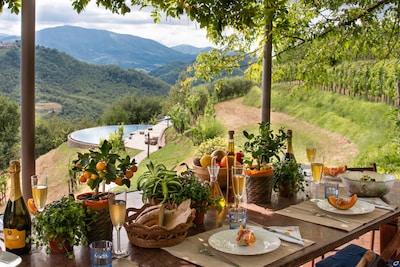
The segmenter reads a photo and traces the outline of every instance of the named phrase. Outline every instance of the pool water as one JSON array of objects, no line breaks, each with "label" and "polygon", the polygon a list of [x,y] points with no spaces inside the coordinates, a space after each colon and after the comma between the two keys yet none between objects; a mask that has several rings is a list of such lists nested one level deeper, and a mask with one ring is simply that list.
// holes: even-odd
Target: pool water
[{"label": "pool water", "polygon": [[[78,141],[83,143],[94,144],[98,145],[101,140],[108,139],[110,135],[118,131],[119,125],[111,125],[107,126],[102,126],[84,129],[76,131],[70,134],[69,138],[75,141]],[[145,130],[153,125],[124,125],[124,130],[123,139],[127,138],[136,131]]]}]

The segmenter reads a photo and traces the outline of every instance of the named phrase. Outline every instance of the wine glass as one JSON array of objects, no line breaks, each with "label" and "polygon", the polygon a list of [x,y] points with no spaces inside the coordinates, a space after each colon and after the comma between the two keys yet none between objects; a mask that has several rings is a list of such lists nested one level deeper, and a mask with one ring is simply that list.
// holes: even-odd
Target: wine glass
[{"label": "wine glass", "polygon": [[323,174],[324,162],[323,158],[319,161],[311,162],[311,171],[314,183],[316,184],[316,197],[317,199],[318,190],[318,186],[321,180]]},{"label": "wine glass", "polygon": [[240,202],[245,192],[246,178],[244,174],[244,166],[242,165],[234,165],[236,166],[232,166],[232,186],[235,197],[235,207],[240,207]]},{"label": "wine glass", "polygon": [[317,150],[314,144],[312,143],[307,143],[306,146],[306,150],[307,158],[309,162],[310,163],[315,161],[316,154]]},{"label": "wine glass", "polygon": [[123,187],[118,187],[118,191],[114,189],[110,190],[108,195],[109,211],[112,223],[115,228],[117,232],[117,245],[113,252],[113,256],[116,258],[122,258],[128,256],[129,254],[127,250],[121,248],[120,235],[120,231],[125,221],[126,213],[126,189]]},{"label": "wine glass", "polygon": [[32,175],[31,178],[32,196],[36,206],[39,212],[43,211],[46,204],[48,187],[47,179],[47,175],[42,174],[40,175]]}]

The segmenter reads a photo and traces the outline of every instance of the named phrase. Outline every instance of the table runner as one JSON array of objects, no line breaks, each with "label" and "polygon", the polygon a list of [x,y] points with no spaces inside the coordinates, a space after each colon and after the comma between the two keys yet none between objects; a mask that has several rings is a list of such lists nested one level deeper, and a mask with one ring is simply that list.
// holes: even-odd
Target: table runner
[{"label": "table runner", "polygon": [[[226,225],[225,226],[205,232],[199,234],[194,236],[188,237],[181,243],[175,246],[162,248],[176,257],[180,258],[195,264],[202,266],[216,266],[220,267],[225,266],[232,266],[217,258],[219,257],[207,256],[199,253],[199,249],[203,243],[208,244],[208,238],[215,233],[229,229]],[[283,241],[278,249],[264,254],[247,256],[235,255],[225,253],[214,250],[212,247],[206,247],[211,251],[221,254],[226,257],[227,257],[233,262],[240,266],[253,266],[251,267],[264,266],[270,264],[276,261],[315,243],[315,241],[305,240],[305,246],[303,246]]]},{"label": "table runner", "polygon": [[[309,201],[307,201],[299,204],[293,205],[281,210],[276,211],[276,213],[286,216],[291,217],[313,223],[325,226],[339,229],[350,232],[358,227],[367,223],[391,211],[375,208],[374,211],[366,214],[352,215],[346,215],[330,213],[322,210],[317,207],[317,204]],[[344,220],[348,221],[350,223],[345,223],[326,217],[319,217],[311,213],[312,209],[319,211],[317,212],[325,213]]]}]

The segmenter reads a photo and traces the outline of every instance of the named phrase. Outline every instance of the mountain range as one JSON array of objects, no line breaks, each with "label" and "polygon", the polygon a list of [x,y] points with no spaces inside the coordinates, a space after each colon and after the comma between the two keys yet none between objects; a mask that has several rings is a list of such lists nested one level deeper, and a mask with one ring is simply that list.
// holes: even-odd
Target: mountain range
[{"label": "mountain range", "polygon": [[[136,69],[148,72],[156,69],[172,62],[182,62],[184,66],[193,61],[199,53],[209,51],[212,47],[199,48],[188,45],[181,45],[170,48],[150,39],[142,38],[134,35],[120,34],[104,30],[90,29],[73,26],[58,26],[58,27],[42,29],[36,32],[36,44],[42,46],[53,48],[66,53],[82,61],[98,65],[115,65],[125,69]],[[18,36],[11,36],[3,34],[0,37],[0,42],[5,43],[15,42],[21,38]]]}]

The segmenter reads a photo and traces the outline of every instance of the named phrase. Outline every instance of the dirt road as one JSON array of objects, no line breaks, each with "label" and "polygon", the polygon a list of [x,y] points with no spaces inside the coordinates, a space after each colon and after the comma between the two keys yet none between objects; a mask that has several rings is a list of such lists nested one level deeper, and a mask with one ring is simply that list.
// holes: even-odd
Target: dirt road
[{"label": "dirt road", "polygon": [[[358,149],[356,145],[343,136],[326,130],[297,118],[295,118],[283,113],[272,111],[271,114],[271,124],[273,125],[282,126],[287,129],[292,129],[294,134],[307,135],[314,141],[321,155],[324,155],[325,162],[329,165],[336,165],[347,164],[352,161],[358,154]],[[237,98],[235,99],[219,103],[215,106],[216,116],[228,129],[238,130],[244,126],[258,124],[261,120],[261,109],[244,105],[242,102],[243,98]],[[300,162],[305,162],[305,153],[295,150],[296,156]],[[304,144],[299,146],[305,148]]]}]

